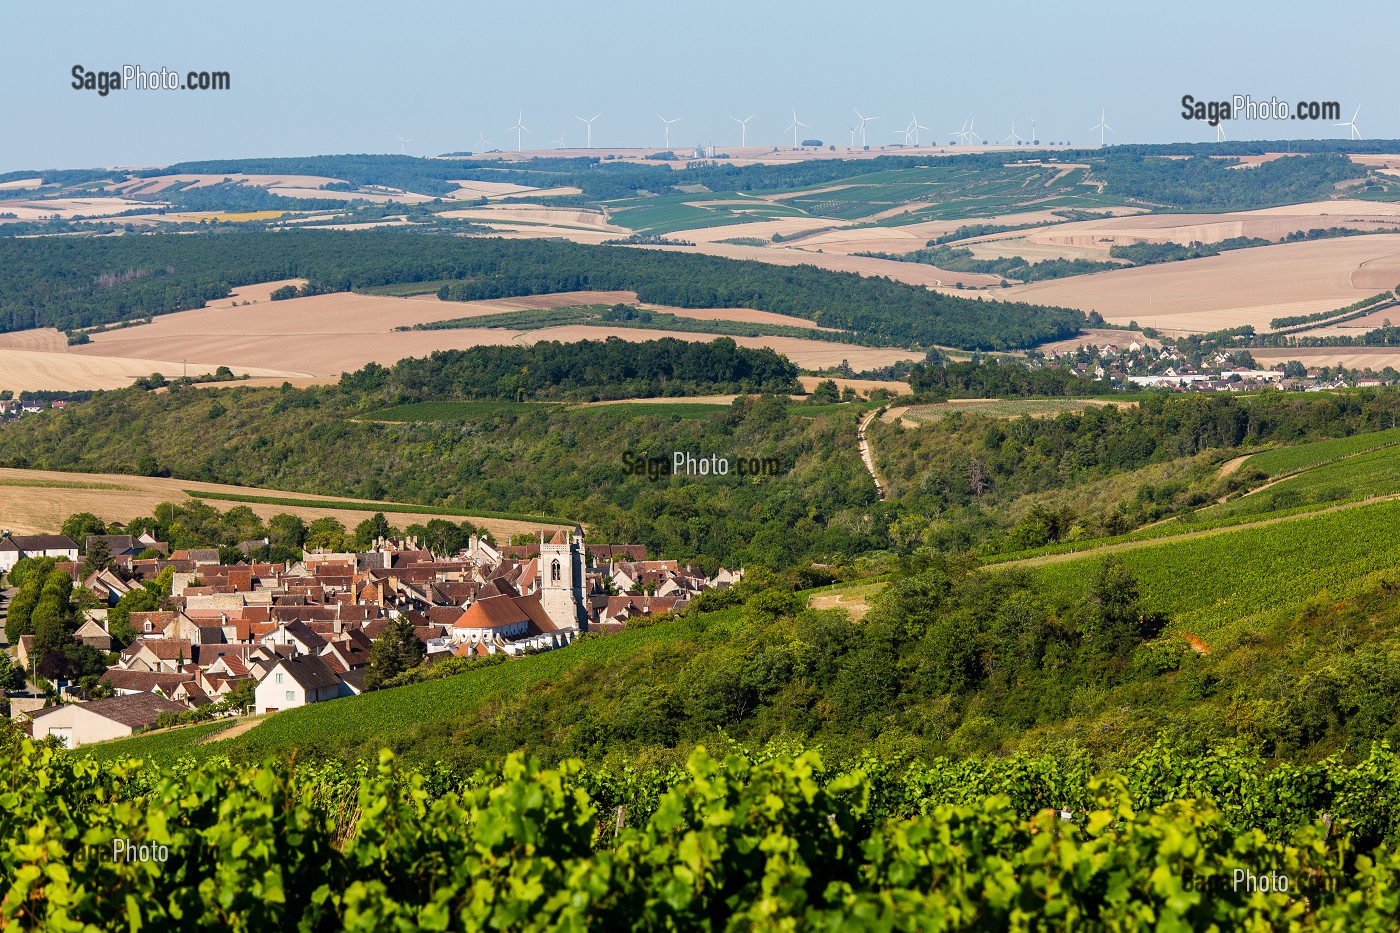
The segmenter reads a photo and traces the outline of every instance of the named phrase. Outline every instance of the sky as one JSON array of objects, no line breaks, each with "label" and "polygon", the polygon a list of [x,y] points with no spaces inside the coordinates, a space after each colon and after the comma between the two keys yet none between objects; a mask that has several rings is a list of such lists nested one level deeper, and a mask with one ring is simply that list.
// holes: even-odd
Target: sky
[{"label": "sky", "polygon": [[[501,149],[516,147],[508,128],[523,114],[525,149],[583,144],[583,125],[573,117],[602,113],[592,132],[595,147],[661,146],[661,115],[682,118],[671,128],[671,145],[737,146],[740,128],[728,117],[753,115],[749,144],[779,144],[795,108],[805,136],[845,145],[856,108],[880,118],[868,125],[869,143],[889,143],[914,114],[943,143],[970,118],[982,137],[1028,136],[1033,117],[1040,140],[1090,145],[1102,109],[1113,144],[1212,140],[1214,129],[1181,117],[1181,98],[1336,101],[1367,138],[1400,138],[1392,69],[1400,6],[1379,0],[1345,5],[1292,2],[929,2],[794,0],[546,0],[502,2],[251,0],[236,3],[128,1],[118,5],[74,0],[7,7],[0,67],[0,170],[151,165],[198,159],[401,151],[422,155],[479,149],[479,134]],[[228,71],[229,91],[121,91],[104,96],[72,88],[74,65],[96,72],[123,68]],[[1345,128],[1288,121],[1237,123],[1227,128],[1231,139],[1345,138]]]}]

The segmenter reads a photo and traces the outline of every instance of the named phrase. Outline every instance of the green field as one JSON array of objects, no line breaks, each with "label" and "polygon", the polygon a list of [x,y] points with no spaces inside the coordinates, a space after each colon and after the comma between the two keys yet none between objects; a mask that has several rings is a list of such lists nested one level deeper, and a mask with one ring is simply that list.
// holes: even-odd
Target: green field
[{"label": "green field", "polygon": [[[1192,632],[1202,632],[1237,623],[1257,623],[1283,617],[1324,592],[1336,601],[1366,590],[1370,574],[1392,570],[1400,560],[1400,503],[1388,501],[1317,515],[1310,515],[1271,524],[1120,551],[1116,553],[1139,579],[1148,610],[1168,614],[1174,624]],[[1035,566],[1034,575],[1069,598],[1081,593],[1104,557],[1091,552],[1080,558]]]},{"label": "green field", "polygon": [[[1066,412],[1080,411],[1093,405],[1102,404],[1101,400],[1077,398],[1073,399],[991,399],[932,404],[911,407],[903,416],[916,421],[935,421],[952,413],[1007,418],[1026,416],[1048,416]],[[1132,404],[1132,402],[1117,398],[1109,400],[1116,404]]]},{"label": "green field", "polygon": [[722,403],[658,400],[654,401],[626,402],[578,406],[571,411],[612,419],[616,421],[645,417],[669,420],[686,420],[711,418],[728,409],[728,403]]},{"label": "green field", "polygon": [[549,403],[486,401],[451,401],[414,403],[380,410],[365,415],[362,420],[390,422],[472,422],[486,419],[503,414],[518,414],[539,409]]},{"label": "green field", "polygon": [[1387,430],[1358,434],[1346,437],[1294,446],[1262,452],[1248,458],[1242,467],[1257,469],[1271,477],[1275,477],[1315,467],[1346,457],[1400,443],[1400,427]]},{"label": "green field", "polygon": [[1252,494],[1197,512],[1203,520],[1261,513],[1278,510],[1362,498],[1400,493],[1400,452],[1389,446],[1365,453],[1348,455],[1281,480]]}]

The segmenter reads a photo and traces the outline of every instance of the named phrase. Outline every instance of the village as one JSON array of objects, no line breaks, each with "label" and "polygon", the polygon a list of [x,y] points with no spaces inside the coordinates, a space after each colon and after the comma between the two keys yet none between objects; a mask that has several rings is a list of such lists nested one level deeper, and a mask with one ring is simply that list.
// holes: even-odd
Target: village
[{"label": "village", "polygon": [[[0,536],[0,571],[8,573],[22,560],[48,558],[101,605],[85,609],[73,640],[106,653],[111,663],[92,690],[66,682],[50,684],[35,676],[35,634],[22,635],[10,648],[15,666],[29,674],[28,688],[9,697],[10,714],[38,740],[52,736],[72,748],[186,720],[199,711],[261,716],[365,692],[374,642],[391,631],[410,632],[426,667],[449,658],[512,658],[565,647],[581,636],[617,633],[632,623],[678,612],[704,590],[729,588],[743,573],[722,568],[710,576],[672,560],[649,560],[644,545],[587,545],[582,528],[540,534],[531,544],[498,545],[476,534],[457,554],[436,554],[412,538],[377,538],[368,550],[353,552],[304,551],[300,561],[222,564],[218,549],[172,550],[148,534],[88,536],[81,552],[106,549],[109,565],[85,575],[78,543],[64,535]],[[159,610],[129,613],[130,644],[122,645],[109,624],[108,613],[127,593],[168,573],[171,593]]]},{"label": "village", "polygon": [[1295,363],[1278,363],[1268,368],[1261,368],[1247,351],[1209,350],[1194,364],[1185,352],[1168,346],[1159,346],[1148,340],[1129,339],[1126,343],[1084,344],[1073,350],[1051,350],[1030,355],[1029,365],[1063,367],[1082,377],[1103,380],[1118,386],[1131,386],[1180,392],[1208,393],[1252,391],[1271,388],[1287,391],[1324,391],[1351,387],[1370,388],[1393,384],[1395,380],[1393,371],[1387,370],[1380,374],[1337,367],[1310,367]]}]

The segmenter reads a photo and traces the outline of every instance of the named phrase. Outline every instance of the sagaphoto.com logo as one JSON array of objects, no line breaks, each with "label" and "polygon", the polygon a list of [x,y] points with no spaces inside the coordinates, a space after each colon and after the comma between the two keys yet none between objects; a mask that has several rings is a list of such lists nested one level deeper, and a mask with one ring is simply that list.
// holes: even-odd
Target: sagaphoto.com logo
[{"label": "sagaphoto.com logo", "polygon": [[1181,99],[1181,115],[1185,120],[1203,122],[1216,129],[1218,141],[1226,138],[1225,124],[1230,121],[1297,121],[1329,122],[1338,127],[1348,127],[1352,139],[1361,139],[1356,123],[1359,106],[1349,122],[1342,122],[1342,107],[1339,101],[1300,101],[1291,103],[1273,96],[1266,100],[1255,100],[1251,95],[1235,94],[1230,99],[1204,100],[1187,93]]},{"label": "sagaphoto.com logo", "polygon": [[228,91],[232,85],[229,71],[188,70],[183,72],[165,67],[155,70],[147,70],[138,65],[124,65],[118,70],[90,70],[80,63],[71,68],[71,87],[76,90],[93,92],[104,98],[114,91],[136,90],[175,91]]}]

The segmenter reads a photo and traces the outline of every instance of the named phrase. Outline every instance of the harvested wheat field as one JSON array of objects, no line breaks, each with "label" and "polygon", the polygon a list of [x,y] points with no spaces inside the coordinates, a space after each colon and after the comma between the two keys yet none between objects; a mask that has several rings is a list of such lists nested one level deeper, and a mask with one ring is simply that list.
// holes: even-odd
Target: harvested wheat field
[{"label": "harvested wheat field", "polygon": [[1400,370],[1400,347],[1324,347],[1320,348],[1274,348],[1251,350],[1252,355],[1261,366],[1268,367],[1295,359],[1309,366],[1341,366],[1361,370],[1370,369],[1378,373],[1387,366]]},{"label": "harvested wheat field", "polygon": [[[570,208],[558,208],[513,204],[508,206],[502,205],[488,205],[440,212],[439,217],[473,220],[491,224],[500,223],[516,223],[522,225],[539,225],[543,228],[557,228],[562,231],[577,229],[588,231],[606,231],[616,236],[628,236],[631,231],[625,228],[609,224],[604,214],[598,211]],[[542,230],[538,235],[568,235],[565,233],[547,233]]]},{"label": "harvested wheat field", "polygon": [[[32,332],[8,336],[0,351],[0,375],[10,366],[29,366],[22,372],[33,388],[115,388],[156,370],[170,377],[184,371],[179,361],[189,359],[189,373],[210,372],[221,364],[270,384],[315,382],[375,362],[385,365],[442,349],[555,340],[603,339],[612,336],[635,342],[669,336],[708,342],[718,335],[597,326],[557,327],[528,331],[508,329],[395,330],[415,324],[533,309],[617,303],[638,304],[635,292],[571,292],[473,302],[441,302],[432,294],[409,298],[338,293],[271,302],[267,295],[282,282],[239,288],[234,295],[204,308],[155,317],[155,321],[93,334],[90,343],[46,354],[37,351],[56,342],[55,333]],[[770,346],[804,366],[838,365],[845,358],[858,368],[883,365],[910,357],[909,351],[873,348],[788,337],[735,337],[744,347]],[[645,308],[703,320],[734,320],[818,329],[812,321],[748,309],[684,309],[642,304]],[[56,384],[66,378],[82,384]]]},{"label": "harvested wheat field", "polygon": [[240,174],[227,175],[203,174],[169,174],[157,176],[134,178],[109,186],[109,190],[124,194],[135,194],[148,195],[157,194],[178,183],[185,182],[188,189],[202,188],[220,184],[227,181],[265,188],[277,187],[294,187],[306,189],[318,189],[325,184],[337,182],[342,180],[327,177],[303,175],[262,175]]},{"label": "harvested wheat field", "polygon": [[[88,511],[107,521],[127,522],[136,517],[151,515],[160,503],[190,499],[185,491],[278,497],[302,500],[332,500],[327,496],[167,478],[0,468],[0,525],[16,534],[54,533],[73,512]],[[373,513],[362,510],[279,505],[211,499],[206,501],[221,512],[243,504],[264,519],[285,511],[309,521],[321,517],[334,517],[350,529]],[[529,533],[561,527],[531,522],[472,517],[473,523],[487,529],[500,540],[508,540],[510,534]],[[391,524],[399,526],[452,516],[406,512],[385,512]]]},{"label": "harvested wheat field", "polygon": [[756,247],[711,243],[689,247],[667,246],[634,246],[629,248],[661,249],[670,251],[695,252],[738,259],[753,260],[781,266],[809,265],[834,271],[851,272],[869,276],[881,276],[914,285],[950,287],[958,282],[971,287],[991,286],[1001,281],[1000,277],[982,274],[948,272],[925,264],[816,252],[788,248]]},{"label": "harvested wheat field", "polygon": [[24,221],[55,217],[66,219],[82,216],[107,216],[138,208],[147,208],[151,206],[148,202],[141,202],[109,197],[94,197],[90,198],[64,198],[37,200],[0,200],[0,213],[14,214],[16,220]]},{"label": "harvested wheat field", "polygon": [[1380,234],[1237,250],[1202,259],[1161,264],[1015,286],[1004,293],[1010,298],[1097,311],[1112,323],[1138,322],[1174,334],[1205,332],[1248,324],[1265,331],[1274,317],[1340,308],[1400,283],[1400,236]]},{"label": "harvested wheat field", "polygon": [[[112,356],[20,349],[0,348],[0,388],[15,391],[61,391],[114,389],[129,386],[137,379],[159,372],[168,377],[177,377],[186,372],[192,375],[211,373],[221,365],[229,365],[235,375],[284,378],[295,374],[284,370],[231,363],[203,362],[197,357],[188,361],[178,357],[162,358]],[[23,339],[25,332],[21,333],[13,336]]]},{"label": "harvested wheat field", "polygon": [[[864,396],[877,389],[884,389],[898,395],[910,394],[911,388],[907,382],[891,380],[875,380],[834,377],[832,379],[840,389],[850,388]],[[810,393],[819,383],[826,381],[826,377],[814,376],[799,376],[799,381],[805,392]]]},{"label": "harvested wheat field", "polygon": [[[960,242],[964,246],[987,243],[1020,240],[1028,247],[1043,246],[1072,247],[1087,251],[1088,258],[1106,259],[1111,246],[1141,243],[1216,243],[1233,237],[1254,237],[1277,241],[1297,231],[1336,226],[1368,231],[1395,231],[1399,218],[1391,205],[1377,203],[1376,210],[1361,202],[1324,202],[1336,208],[1342,204],[1354,205],[1354,209],[1342,210],[1335,214],[1322,215],[1311,210],[1314,205],[1301,205],[1297,211],[1287,208],[1219,214],[1158,214],[1079,221],[1012,233],[992,234]],[[1017,254],[1031,255],[1012,249]]]}]

